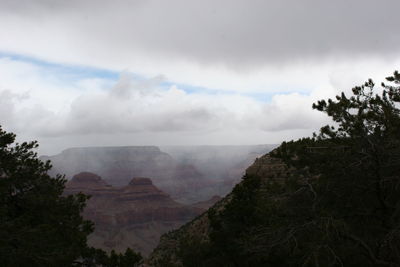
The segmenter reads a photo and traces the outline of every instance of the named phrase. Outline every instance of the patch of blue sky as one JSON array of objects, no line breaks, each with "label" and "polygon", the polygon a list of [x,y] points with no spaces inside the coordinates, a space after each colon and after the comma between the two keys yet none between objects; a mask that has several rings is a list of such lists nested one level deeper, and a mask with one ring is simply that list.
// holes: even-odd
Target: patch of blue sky
[{"label": "patch of blue sky", "polygon": [[295,93],[296,93],[303,96],[308,96],[311,94],[305,91],[303,92],[299,91],[295,92],[291,91],[281,91],[279,92],[265,92],[259,93],[261,92],[253,93],[248,93],[242,94],[248,97],[250,97],[260,102],[271,102],[274,96],[279,95],[289,95]]},{"label": "patch of blue sky", "polygon": [[118,80],[119,76],[119,72],[114,71],[110,70],[92,67],[87,66],[64,64],[50,62],[33,57],[23,55],[0,51],[0,58],[7,58],[16,61],[27,63],[34,65],[38,67],[44,71],[56,77],[64,82],[69,82],[73,83],[79,80],[94,78],[97,78],[109,80]]},{"label": "patch of blue sky", "polygon": [[175,86],[180,89],[184,91],[188,94],[201,94],[199,93],[208,94],[219,94],[224,93],[229,94],[233,92],[219,89],[208,88],[199,86],[195,86],[186,84],[176,83],[168,81],[165,81],[160,84],[161,89],[162,88],[169,89],[171,86]]},{"label": "patch of blue sky", "polygon": [[[61,85],[73,85],[80,81],[87,79],[100,79],[110,81],[106,84],[110,86],[118,80],[121,73],[117,71],[87,66],[55,63],[29,56],[18,54],[0,51],[0,59],[7,58],[12,60],[31,64],[37,66],[45,74],[49,77],[54,77],[53,82],[59,83]],[[270,102],[275,94],[290,94],[294,92],[288,88],[283,88],[282,85],[277,85],[273,91],[257,92],[239,92],[232,90],[210,88],[186,84],[176,83],[169,81],[164,81],[159,84],[158,87],[163,90],[168,90],[171,86],[176,85],[179,89],[183,90],[188,94],[228,95],[238,95],[250,97],[260,102]],[[134,80],[141,81],[148,79],[149,78],[135,73],[129,73]],[[296,88],[296,92],[303,95],[307,95],[309,90]]]},{"label": "patch of blue sky", "polygon": [[279,88],[279,90],[268,91],[262,92],[240,92],[232,90],[221,89],[209,88],[199,86],[195,86],[170,82],[164,82],[160,84],[161,88],[167,89],[174,85],[178,88],[184,91],[188,94],[197,94],[220,95],[238,95],[252,98],[259,102],[270,102],[275,95],[288,95],[294,93],[300,94],[301,95],[308,96],[310,90],[306,89],[307,88],[292,90],[287,89],[289,88]]}]

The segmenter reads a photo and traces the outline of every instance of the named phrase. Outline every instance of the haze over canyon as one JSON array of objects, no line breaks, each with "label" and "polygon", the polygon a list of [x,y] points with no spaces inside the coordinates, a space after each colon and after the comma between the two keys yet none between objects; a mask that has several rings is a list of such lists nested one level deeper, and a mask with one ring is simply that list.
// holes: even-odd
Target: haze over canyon
[{"label": "haze over canyon", "polygon": [[211,206],[232,190],[233,186],[239,182],[247,167],[251,165],[255,159],[270,151],[276,145],[258,145],[256,146],[166,146],[162,147],[150,146],[100,147],[69,148],[56,155],[50,156],[42,156],[41,161],[51,160],[53,167],[50,171],[50,175],[65,174],[68,181],[66,185],[65,194],[72,194],[81,192],[91,196],[83,213],[85,218],[92,220],[95,224],[95,232],[89,236],[89,244],[107,251],[114,250],[122,252],[129,247],[147,256],[155,247],[161,235],[169,231],[177,228],[204,212]]}]

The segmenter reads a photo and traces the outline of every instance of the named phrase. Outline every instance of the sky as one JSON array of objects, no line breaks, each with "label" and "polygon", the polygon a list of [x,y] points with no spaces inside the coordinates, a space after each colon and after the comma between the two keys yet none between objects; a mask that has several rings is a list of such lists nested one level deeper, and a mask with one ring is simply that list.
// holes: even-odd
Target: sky
[{"label": "sky", "polygon": [[0,0],[0,124],[4,130],[15,132],[19,141],[38,140],[40,145],[39,154],[55,154],[68,147],[130,145],[230,145],[273,144],[310,135],[329,122],[329,118],[311,108],[313,102],[333,97],[343,91],[349,93],[353,87],[372,77],[378,84],[400,67],[400,30],[398,20],[399,0],[304,0],[300,1],[288,0],[168,0]]}]

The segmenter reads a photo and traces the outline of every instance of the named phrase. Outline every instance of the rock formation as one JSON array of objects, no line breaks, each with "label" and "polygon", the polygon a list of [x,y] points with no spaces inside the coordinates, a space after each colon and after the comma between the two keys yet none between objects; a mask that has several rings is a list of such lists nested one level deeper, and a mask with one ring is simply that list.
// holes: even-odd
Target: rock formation
[{"label": "rock formation", "polygon": [[131,177],[151,177],[156,186],[179,202],[190,204],[209,199],[214,195],[226,195],[240,179],[246,169],[254,160],[269,151],[274,146],[270,145],[262,145],[258,146],[194,146],[164,147],[160,148],[152,146],[106,147],[73,148],[67,149],[55,156],[42,156],[41,160],[51,160],[53,167],[49,175],[54,175],[58,173],[65,174],[68,180],[75,174],[82,172],[90,172],[98,174],[109,184],[113,186],[123,186],[129,183]]},{"label": "rock formation", "polygon": [[89,236],[89,244],[95,247],[101,248],[109,251],[113,249],[121,252],[130,247],[146,255],[157,245],[160,235],[166,232],[177,228],[206,210],[202,208],[186,206],[171,199],[169,195],[165,193],[153,185],[151,178],[135,177],[124,187],[116,188],[109,185],[97,175],[89,172],[83,172],[74,176],[66,185],[65,194],[72,194],[81,192],[91,196],[84,211],[84,217],[91,220],[95,223],[95,232]]},{"label": "rock formation", "polygon": [[122,186],[127,184],[132,177],[151,177],[155,184],[161,189],[171,195],[176,199],[185,198],[186,195],[190,195],[193,189],[196,190],[209,186],[209,182],[194,166],[186,164],[181,164],[172,158],[169,154],[163,152],[158,148],[151,145],[146,147],[101,147],[79,148],[70,148],[55,156],[42,156],[41,160],[51,160],[53,167],[49,174],[53,176],[58,173],[65,174],[68,180],[76,173],[85,172],[91,172],[99,174],[109,184],[115,186]]},{"label": "rock formation", "polygon": [[[209,210],[177,230],[168,233],[162,236],[159,244],[149,256],[146,266],[183,266],[179,254],[179,247],[182,240],[202,241],[209,240],[210,227],[210,223],[208,215]],[[259,177],[261,178],[262,183],[266,183],[272,180],[280,182],[286,178],[290,171],[284,163],[279,159],[272,157],[268,154],[256,159],[254,163],[246,169],[246,174]],[[217,203],[210,208],[217,213],[224,209],[224,207],[232,200],[232,193],[216,202]]]}]

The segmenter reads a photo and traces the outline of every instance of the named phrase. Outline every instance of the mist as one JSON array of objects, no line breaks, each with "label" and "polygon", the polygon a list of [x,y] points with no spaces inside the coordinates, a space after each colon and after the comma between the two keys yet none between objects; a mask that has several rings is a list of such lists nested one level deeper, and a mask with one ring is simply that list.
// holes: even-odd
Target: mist
[{"label": "mist", "polygon": [[16,133],[20,140],[39,140],[39,155],[56,154],[69,147],[143,145],[169,146],[180,145],[251,145],[280,142],[311,135],[327,122],[327,117],[311,109],[312,103],[346,91],[372,77],[378,84],[400,65],[396,15],[399,5],[398,1],[346,1],[324,2],[309,0],[298,3],[291,1],[205,1],[200,3],[184,1],[104,1],[5,1],[0,2],[0,74],[0,122],[3,128]]},{"label": "mist", "polygon": [[63,174],[69,180],[75,175],[82,172],[91,172],[100,176],[111,185],[119,187],[126,186],[133,177],[149,177],[157,187],[170,194],[172,198],[183,203],[192,203],[207,200],[214,196],[224,196],[240,181],[245,172],[246,168],[252,164],[254,160],[275,148],[278,145],[257,145],[255,146],[164,146],[160,147],[152,146],[91,147],[72,148],[62,151],[62,153],[51,156],[41,156],[42,161],[51,160],[53,167],[50,171],[49,175]]}]

